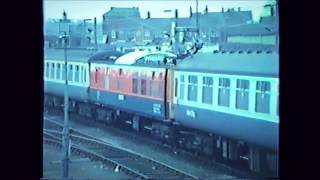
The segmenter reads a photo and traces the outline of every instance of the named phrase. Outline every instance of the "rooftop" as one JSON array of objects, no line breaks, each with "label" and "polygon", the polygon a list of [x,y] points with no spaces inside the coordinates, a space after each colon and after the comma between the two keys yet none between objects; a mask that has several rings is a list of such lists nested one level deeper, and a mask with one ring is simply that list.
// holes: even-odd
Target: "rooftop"
[{"label": "rooftop", "polygon": [[277,32],[277,30],[274,24],[270,25],[259,23],[257,24],[247,24],[231,26],[231,27],[222,28],[222,32],[226,34],[227,35],[267,35],[276,34]]},{"label": "rooftop", "polygon": [[[70,61],[74,61],[87,62],[91,56],[98,52],[94,51],[84,50],[76,49],[68,49],[67,52],[67,60]],[[50,48],[48,49],[44,49],[44,57],[45,59],[58,60],[64,60],[65,58],[64,53],[64,49],[54,49]]]},{"label": "rooftop", "polygon": [[135,7],[131,8],[125,8],[111,7],[111,9],[102,16],[107,17],[133,17],[140,18],[140,15],[139,8]]},{"label": "rooftop", "polygon": [[235,52],[225,52],[227,53],[219,52],[217,53],[209,52],[207,53],[198,53],[183,60],[176,66],[176,69],[181,70],[194,71],[198,72],[221,73],[230,74],[258,76],[262,76],[277,77],[279,74],[279,58],[277,53],[273,52],[268,53],[266,52],[257,53],[257,52],[248,53],[244,52],[243,53]]},{"label": "rooftop", "polygon": [[[134,26],[142,26],[145,28],[154,30],[159,31],[170,30],[171,22],[176,21],[178,26],[196,26],[196,17],[194,14],[191,18],[185,17],[174,19],[176,18],[152,18],[142,19],[139,14],[139,18],[140,19],[134,20],[123,19],[120,21],[119,19],[115,19],[112,21],[113,18],[108,19],[111,21],[105,21],[105,24],[108,24],[105,29],[112,29],[116,27],[118,29],[129,29],[127,30],[138,28]],[[245,24],[249,21],[252,21],[252,15],[251,11],[231,11],[229,12],[209,12],[205,14],[199,14],[199,23],[201,29],[217,29],[220,27],[228,26],[236,24]],[[137,9],[128,8],[124,9],[130,9],[131,13],[127,13],[129,10],[125,10],[123,13],[115,9],[106,13],[106,16],[110,17],[117,16],[115,15],[107,14],[114,11],[119,12],[124,17],[138,17],[130,14],[134,14],[133,12],[137,13],[140,11],[136,8]]]}]

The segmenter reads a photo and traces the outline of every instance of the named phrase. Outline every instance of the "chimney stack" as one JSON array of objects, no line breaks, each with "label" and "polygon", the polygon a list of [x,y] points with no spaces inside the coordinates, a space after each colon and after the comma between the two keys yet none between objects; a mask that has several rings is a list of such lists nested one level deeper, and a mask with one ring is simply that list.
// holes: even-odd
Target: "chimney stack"
[{"label": "chimney stack", "polygon": [[64,10],[63,12],[63,19],[66,20],[67,18],[67,14]]},{"label": "chimney stack", "polygon": [[274,7],[272,5],[270,8],[270,15],[273,16],[274,16]]},{"label": "chimney stack", "polygon": [[239,6],[238,9],[239,13],[241,10],[241,8]]},{"label": "chimney stack", "polygon": [[206,4],[205,10],[205,14],[209,13],[208,12],[208,6]]},{"label": "chimney stack", "polygon": [[189,10],[190,14],[189,16],[191,19],[192,15],[192,7],[190,6]]},{"label": "chimney stack", "polygon": [[149,19],[151,17],[150,12],[149,10],[147,13],[147,19]]},{"label": "chimney stack", "polygon": [[224,8],[222,6],[222,11],[220,12],[224,13]]},{"label": "chimney stack", "polygon": [[175,18],[178,18],[178,11],[179,10],[175,9]]}]

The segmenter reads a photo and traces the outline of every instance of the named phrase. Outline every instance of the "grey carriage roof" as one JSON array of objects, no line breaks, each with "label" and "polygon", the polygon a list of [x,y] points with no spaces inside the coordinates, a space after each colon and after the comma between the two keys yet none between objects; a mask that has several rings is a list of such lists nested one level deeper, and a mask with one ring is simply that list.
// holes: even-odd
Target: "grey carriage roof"
[{"label": "grey carriage roof", "polygon": [[[84,62],[88,62],[89,58],[98,52],[94,51],[74,49],[67,49],[67,60],[69,61]],[[44,58],[46,59],[59,60],[64,61],[65,57],[64,53],[64,49],[45,49],[44,52]]]},{"label": "grey carriage roof", "polygon": [[273,52],[263,52],[259,53],[255,52],[250,53],[244,52],[239,54],[238,52],[230,53],[229,52],[223,53],[222,52],[214,53],[198,53],[183,60],[175,67],[175,69],[183,71],[203,72],[216,73],[244,75],[258,76],[277,77],[279,76],[279,57],[277,53]]},{"label": "grey carriage roof", "polygon": [[98,52],[89,58],[89,62],[96,62],[108,64],[114,64],[117,59],[121,56],[125,54],[124,53],[116,51],[102,51]]}]

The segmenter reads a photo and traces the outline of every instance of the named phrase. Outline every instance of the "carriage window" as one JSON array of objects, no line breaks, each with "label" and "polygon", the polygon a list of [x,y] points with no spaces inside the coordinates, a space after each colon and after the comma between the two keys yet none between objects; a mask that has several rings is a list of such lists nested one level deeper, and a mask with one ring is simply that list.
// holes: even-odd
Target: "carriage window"
[{"label": "carriage window", "polygon": [[49,75],[50,69],[49,63],[46,63],[46,66],[45,75],[48,79]]},{"label": "carriage window", "polygon": [[109,76],[108,78],[109,72],[109,68],[105,68],[104,84],[104,88],[107,89],[109,89]]},{"label": "carriage window", "polygon": [[174,96],[177,97],[177,92],[178,82],[178,78],[175,78],[174,92]]},{"label": "carriage window", "polygon": [[150,82],[149,92],[147,93],[151,96],[155,96],[154,92],[157,87],[153,87],[157,85],[156,84],[154,80],[155,80],[155,74],[154,70],[151,74],[151,78],[149,84]]},{"label": "carriage window", "polygon": [[147,80],[142,79],[141,82],[141,93],[142,95],[146,95],[147,90],[146,81]]},{"label": "carriage window", "polygon": [[68,81],[73,81],[73,65],[69,65],[69,68],[67,74],[68,72]]},{"label": "carriage window", "polygon": [[50,78],[52,79],[56,78],[54,76],[55,67],[55,65],[53,62],[51,65]]},{"label": "carriage window", "polygon": [[56,71],[56,79],[61,79],[60,75],[61,69],[61,65],[59,64],[57,64]]},{"label": "carriage window", "polygon": [[117,86],[117,90],[122,90],[122,79],[118,78],[116,80]]},{"label": "carriage window", "polygon": [[80,84],[81,83],[83,83],[83,72],[84,74],[83,70],[84,72],[84,67],[82,66],[80,66],[79,77]]},{"label": "carriage window", "polygon": [[226,78],[219,78],[219,92],[218,105],[223,106],[229,106],[230,102],[230,79]]},{"label": "carriage window", "polygon": [[[277,97],[277,114],[279,117],[279,102],[280,104],[279,100],[280,102],[279,96],[281,95],[278,94]],[[278,92],[276,92],[279,93],[280,88],[278,83]]]},{"label": "carriage window", "polygon": [[163,97],[164,95],[164,77],[162,72],[160,73],[159,74],[159,88],[158,95],[156,96],[160,97]]},{"label": "carriage window", "polygon": [[179,86],[180,91],[179,89],[180,95],[180,99],[184,99],[184,90],[185,92],[184,88],[185,84],[184,76],[182,75],[180,75],[180,88]]},{"label": "carriage window", "polygon": [[162,81],[163,79],[163,73],[161,73],[163,72],[159,73],[159,80]]},{"label": "carriage window", "polygon": [[62,73],[62,80],[65,80],[65,64],[62,64],[62,69],[61,67]]},{"label": "carriage window", "polygon": [[108,76],[109,74],[109,68],[106,68],[105,71],[105,75]]},{"label": "carriage window", "polygon": [[197,85],[198,81],[197,76],[193,75],[189,75],[191,76],[188,76],[188,100],[193,101],[197,101]]},{"label": "carriage window", "polygon": [[138,79],[134,78],[132,80],[132,92],[137,94],[138,92]]},{"label": "carriage window", "polygon": [[277,114],[279,117],[279,96],[277,96]]},{"label": "carriage window", "polygon": [[117,81],[117,88],[118,90],[122,90],[123,88],[123,76],[122,78],[123,74],[123,70],[121,69],[120,68],[118,72],[119,74],[119,75],[116,81]]},{"label": "carriage window", "polygon": [[95,72],[94,78],[96,85],[98,82],[98,69],[96,67]]},{"label": "carriage window", "polygon": [[153,70],[152,75],[152,80],[156,79],[155,78],[155,72]]},{"label": "carriage window", "polygon": [[83,73],[84,83],[86,83],[86,79],[87,75],[86,72],[86,68],[84,68]]},{"label": "carriage window", "polygon": [[203,86],[202,101],[203,103],[212,104],[213,90],[213,78],[211,77],[203,77]]},{"label": "carriage window", "polygon": [[154,72],[152,72],[152,76],[150,82],[149,94],[154,97],[158,97],[160,96],[159,94],[161,93],[158,93],[162,90],[159,90],[160,86],[160,81],[156,79],[156,73]]},{"label": "carriage window", "polygon": [[237,80],[236,97],[236,108],[239,109],[248,110],[249,104],[249,80],[243,80],[239,79]]},{"label": "carriage window", "polygon": [[76,65],[75,68],[75,82],[79,82],[79,65]]},{"label": "carriage window", "polygon": [[269,108],[270,102],[270,89],[271,87],[270,82],[264,81],[257,81],[256,88],[256,112],[267,113],[271,112],[270,111],[270,106]]}]

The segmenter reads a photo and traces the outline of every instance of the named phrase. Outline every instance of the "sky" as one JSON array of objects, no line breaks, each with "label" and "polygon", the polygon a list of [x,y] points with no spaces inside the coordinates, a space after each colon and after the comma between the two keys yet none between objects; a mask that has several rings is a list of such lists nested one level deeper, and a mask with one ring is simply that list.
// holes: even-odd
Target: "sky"
[{"label": "sky", "polygon": [[[47,0],[43,0],[43,4],[44,18],[46,20],[50,18],[57,19],[62,17],[62,12],[65,10],[67,13],[68,18],[75,19],[92,19],[96,17],[98,22],[102,22],[102,15],[106,12],[110,10],[110,7],[139,7],[140,14],[142,18],[145,18],[147,14],[147,11],[150,11],[152,17],[174,17],[174,9],[178,9],[179,13],[179,17],[189,17],[189,8],[191,5],[194,13],[196,10],[196,0],[130,0],[132,1],[124,0],[101,0],[97,1],[93,0]],[[239,7],[243,10],[252,10],[253,18],[254,20],[258,20],[262,11],[263,5],[274,0],[205,0],[198,0],[198,8],[199,12],[203,12],[207,4],[208,6],[208,12],[220,12],[223,6],[226,10],[226,8],[233,8],[237,9]],[[164,12],[164,10],[172,10],[172,12]]]}]

